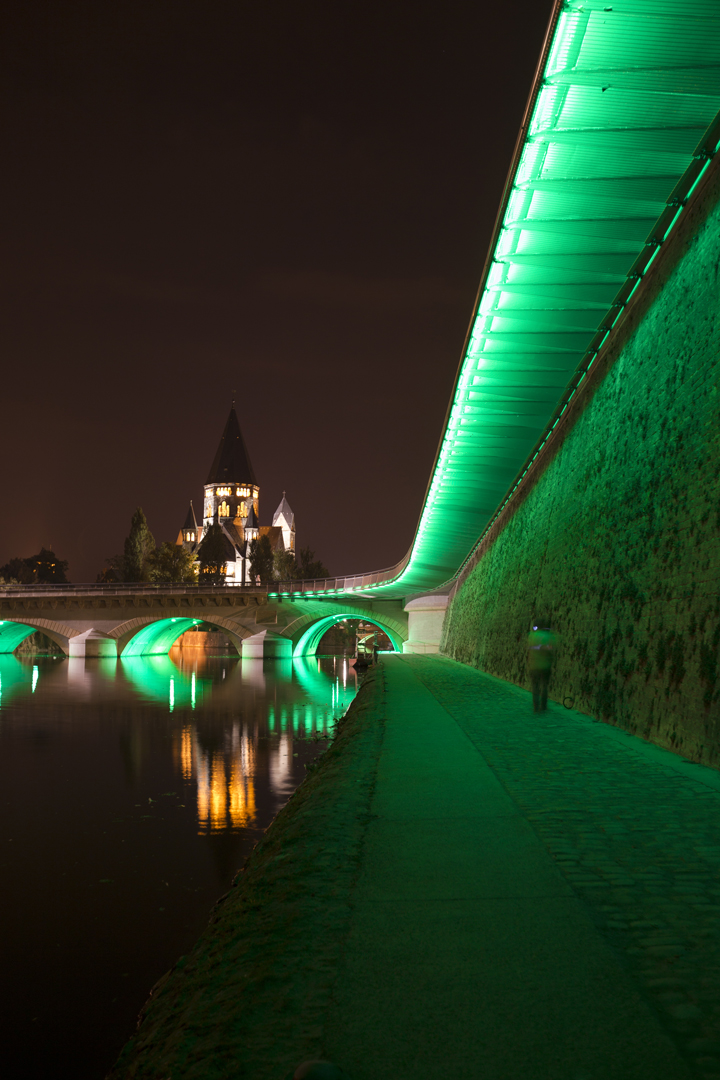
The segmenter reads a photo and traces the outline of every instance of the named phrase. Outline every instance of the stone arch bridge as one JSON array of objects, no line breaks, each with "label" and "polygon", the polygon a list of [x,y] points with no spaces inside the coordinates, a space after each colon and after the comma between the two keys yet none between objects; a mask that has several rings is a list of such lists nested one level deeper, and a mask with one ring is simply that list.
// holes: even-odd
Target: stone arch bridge
[{"label": "stone arch bridge", "polygon": [[357,596],[270,598],[264,587],[139,586],[37,586],[4,588],[0,593],[0,653],[12,653],[29,634],[41,630],[69,656],[91,657],[155,655],[165,653],[185,631],[202,622],[221,629],[244,656],[263,658],[313,655],[325,631],[335,622],[354,617],[376,625],[388,635],[396,651],[437,651],[447,596],[416,597],[409,600],[373,600]]}]

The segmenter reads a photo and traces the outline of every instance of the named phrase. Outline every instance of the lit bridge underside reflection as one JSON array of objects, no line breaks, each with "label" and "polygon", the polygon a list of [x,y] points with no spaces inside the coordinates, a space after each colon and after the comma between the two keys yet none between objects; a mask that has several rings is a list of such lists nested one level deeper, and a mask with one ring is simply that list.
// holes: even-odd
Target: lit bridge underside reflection
[{"label": "lit bridge underside reflection", "polygon": [[335,720],[343,715],[357,691],[356,673],[345,658],[266,660],[232,657],[198,657],[190,664],[178,649],[177,663],[168,655],[92,660],[85,659],[25,661],[10,655],[0,656],[0,709],[32,696],[56,703],[58,695],[69,704],[112,703],[112,708],[131,708],[129,743],[137,777],[154,734],[147,706],[173,716],[170,739],[174,767],[184,784],[195,785],[195,791],[187,791],[182,800],[187,804],[196,803],[198,830],[203,835],[252,828],[258,818],[257,783],[282,804],[298,784],[297,750],[310,738],[325,738],[331,734]]},{"label": "lit bridge underside reflection", "polygon": [[233,725],[229,744],[220,751],[209,751],[202,748],[195,725],[187,725],[182,728],[180,749],[182,778],[186,783],[195,780],[197,787],[198,833],[225,832],[229,828],[247,828],[255,823],[256,809],[255,782],[255,746],[249,736],[247,729],[238,722]]},{"label": "lit bridge underside reflection", "polygon": [[24,693],[34,693],[38,685],[40,668],[38,664],[30,660],[22,662],[13,655],[0,655],[0,707],[8,705],[13,698]]},{"label": "lit bridge underside reflection", "polygon": [[[326,661],[327,671],[316,658],[269,661],[233,657],[217,658],[209,665],[201,655],[189,663],[180,651],[176,654],[122,658],[117,669],[144,698],[163,704],[170,713],[199,711],[212,698],[213,709],[222,704],[240,714],[224,732],[222,747],[205,745],[198,724],[189,719],[183,724],[175,752],[183,782],[196,784],[198,832],[208,834],[252,827],[256,818],[257,733],[260,714],[270,737],[266,764],[271,790],[279,797],[287,797],[297,782],[293,777],[293,741],[330,736],[335,720],[344,714],[357,690],[355,672],[344,659]],[[298,701],[298,688],[302,689],[302,700]]]}]

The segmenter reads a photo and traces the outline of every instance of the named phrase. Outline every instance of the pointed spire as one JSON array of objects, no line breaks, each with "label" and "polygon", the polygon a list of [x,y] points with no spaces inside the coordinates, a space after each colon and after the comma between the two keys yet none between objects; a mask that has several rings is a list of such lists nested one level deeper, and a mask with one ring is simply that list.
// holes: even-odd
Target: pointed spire
[{"label": "pointed spire", "polygon": [[195,517],[192,501],[191,499],[189,509],[184,523],[182,527],[184,531],[190,529],[196,530],[198,526]]},{"label": "pointed spire", "polygon": [[289,526],[292,526],[294,521],[294,514],[289,505],[285,497],[286,493],[283,490],[283,497],[273,516],[273,525],[276,525],[280,517],[284,516]]},{"label": "pointed spire", "polygon": [[233,404],[229,416],[207,479],[205,484],[257,484],[240,428],[236,412]]},{"label": "pointed spire", "polygon": [[258,528],[258,524],[257,517],[255,513],[254,505],[251,501],[249,508],[248,515],[245,521],[245,530]]}]

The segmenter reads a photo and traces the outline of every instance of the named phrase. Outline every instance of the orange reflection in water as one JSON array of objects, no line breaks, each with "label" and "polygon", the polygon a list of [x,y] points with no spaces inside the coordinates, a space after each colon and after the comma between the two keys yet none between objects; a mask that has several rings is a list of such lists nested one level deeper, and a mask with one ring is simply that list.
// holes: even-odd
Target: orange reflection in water
[{"label": "orange reflection in water", "polygon": [[191,731],[189,727],[185,727],[182,731],[180,756],[181,760],[181,768],[183,780],[188,781],[192,780],[193,770],[192,766],[193,760],[193,740]]},{"label": "orange reflection in water", "polygon": [[183,781],[197,780],[197,797],[198,831],[200,835],[236,828],[248,827],[255,823],[256,816],[255,773],[255,749],[246,732],[240,733],[239,725],[234,726],[230,747],[225,751],[207,752],[200,746],[194,725],[188,725],[182,729],[180,755]]}]

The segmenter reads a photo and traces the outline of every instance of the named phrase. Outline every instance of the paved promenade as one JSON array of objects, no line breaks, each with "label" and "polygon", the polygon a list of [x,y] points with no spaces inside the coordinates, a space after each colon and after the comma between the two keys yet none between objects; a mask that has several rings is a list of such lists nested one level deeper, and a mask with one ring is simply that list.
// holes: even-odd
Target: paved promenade
[{"label": "paved promenade", "polygon": [[344,967],[337,982],[335,1011],[326,1024],[328,1055],[346,1066],[353,1080],[426,1076],[482,1078],[486,1080],[630,1080],[720,1076],[720,775],[555,704],[536,717],[528,693],[446,659],[390,656],[385,664],[385,732],[355,902]]},{"label": "paved promenade", "polygon": [[352,1080],[684,1080],[720,1076],[720,775],[551,702],[546,714],[533,715],[529,693],[442,657],[387,656],[370,676],[332,748],[268,831],[192,954],[180,961],[148,1005],[146,1020],[120,1059],[113,1078],[282,1080],[301,1061],[320,1056],[337,1062]]}]

